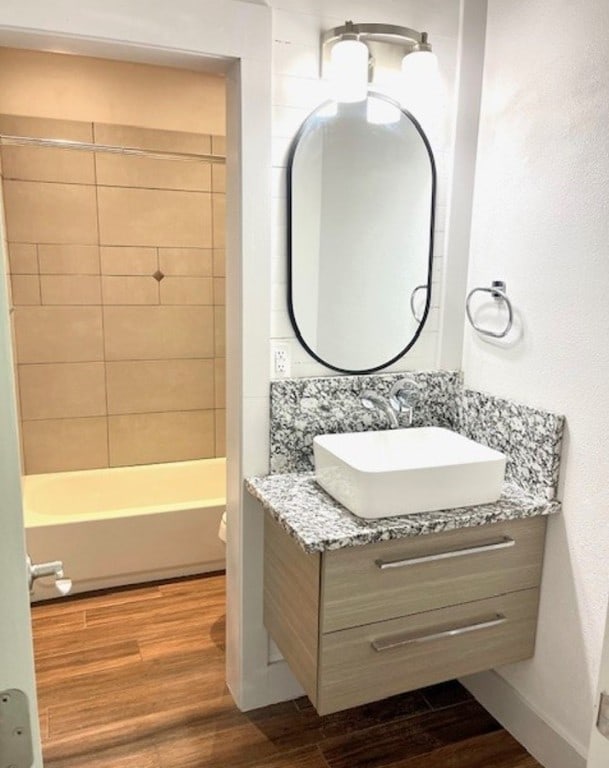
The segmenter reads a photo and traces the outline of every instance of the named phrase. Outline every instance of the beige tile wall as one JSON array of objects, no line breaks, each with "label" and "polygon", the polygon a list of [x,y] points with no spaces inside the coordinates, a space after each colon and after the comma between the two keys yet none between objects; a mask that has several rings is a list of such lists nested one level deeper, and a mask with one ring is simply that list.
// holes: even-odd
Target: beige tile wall
[{"label": "beige tile wall", "polygon": [[[195,153],[203,142],[209,143],[209,134],[224,135],[226,122],[225,76],[178,68],[55,53],[2,47],[0,51],[0,114],[32,115],[33,131],[42,125],[44,130],[39,136],[51,136],[48,130],[55,130],[52,119],[62,120],[62,139],[66,117],[71,120],[72,138],[78,138],[83,129],[91,128],[91,121],[103,124],[107,143],[121,143],[113,138],[122,135],[128,140],[134,130],[141,141],[142,131],[128,126],[145,126],[154,129],[192,131],[190,142]],[[154,130],[146,138],[158,146],[159,134]],[[45,126],[40,117],[50,118]]]},{"label": "beige tile wall", "polygon": [[[209,457],[224,454],[225,395],[224,332],[224,165],[113,155],[52,148],[2,146],[1,154],[5,203],[25,472],[29,474]],[[66,121],[0,116],[0,132],[124,144],[147,149],[224,154],[224,137]]]}]

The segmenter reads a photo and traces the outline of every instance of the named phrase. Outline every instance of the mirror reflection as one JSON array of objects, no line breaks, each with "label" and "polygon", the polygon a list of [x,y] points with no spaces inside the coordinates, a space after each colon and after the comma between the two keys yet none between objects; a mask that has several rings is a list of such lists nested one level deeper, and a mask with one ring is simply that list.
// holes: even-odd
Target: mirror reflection
[{"label": "mirror reflection", "polygon": [[382,369],[399,358],[414,344],[424,324],[430,303],[435,167],[429,143],[415,119],[384,96],[370,95],[367,101],[349,104],[327,103],[312,113],[303,125],[293,144],[288,171],[289,302],[290,314],[298,338],[312,356],[330,368],[344,372],[364,372]]}]

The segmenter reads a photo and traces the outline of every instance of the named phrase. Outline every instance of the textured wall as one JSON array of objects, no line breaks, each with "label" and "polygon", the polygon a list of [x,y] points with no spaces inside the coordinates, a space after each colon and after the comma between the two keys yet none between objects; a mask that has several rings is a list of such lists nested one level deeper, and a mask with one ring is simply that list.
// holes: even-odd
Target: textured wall
[{"label": "textured wall", "polygon": [[609,50],[607,46],[609,6],[602,0],[578,4],[564,0],[490,0],[469,281],[470,286],[488,285],[491,279],[503,278],[521,316],[524,334],[521,342],[509,349],[481,341],[467,325],[464,364],[466,385],[567,415],[560,495],[564,501],[564,513],[550,521],[546,551],[537,650],[534,660],[502,669],[501,674],[537,712],[583,754],[589,737],[609,585],[609,484],[609,424],[605,406],[609,368],[609,312],[607,308],[609,221],[609,152],[607,134],[609,119]]}]

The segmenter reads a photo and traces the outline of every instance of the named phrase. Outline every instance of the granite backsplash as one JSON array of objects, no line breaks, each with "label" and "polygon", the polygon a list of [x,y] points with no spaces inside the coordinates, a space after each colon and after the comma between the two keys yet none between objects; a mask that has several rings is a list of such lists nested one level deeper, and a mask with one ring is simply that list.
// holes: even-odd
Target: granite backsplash
[{"label": "granite backsplash", "polygon": [[[564,417],[487,394],[464,388],[462,374],[454,371],[409,372],[408,377],[414,379],[420,388],[413,414],[413,426],[435,426],[446,427],[503,452],[507,455],[506,481],[513,483],[537,497],[553,499],[557,488]],[[359,376],[337,376],[278,380],[271,383],[270,470],[272,474],[282,473],[309,472],[313,470],[313,438],[320,434],[387,429],[386,417],[379,411],[367,411],[360,403],[359,396],[363,389],[372,389],[387,396],[393,384],[406,374],[397,373]],[[402,416],[402,427],[407,424]]]}]

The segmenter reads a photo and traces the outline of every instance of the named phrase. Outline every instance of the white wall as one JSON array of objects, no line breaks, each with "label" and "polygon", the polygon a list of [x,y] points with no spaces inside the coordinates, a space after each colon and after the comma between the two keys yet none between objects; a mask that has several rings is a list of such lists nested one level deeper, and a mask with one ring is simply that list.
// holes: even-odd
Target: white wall
[{"label": "white wall", "polygon": [[609,416],[607,405],[609,374],[609,133],[609,46],[609,4],[604,0],[575,3],[570,0],[489,0],[484,84],[473,218],[469,286],[488,285],[492,279],[503,278],[524,322],[524,339],[510,350],[481,342],[467,326],[463,363],[467,385],[567,415],[567,428],[560,493],[564,503],[563,515],[550,520],[545,558],[537,649],[534,660],[499,670],[524,701],[584,755],[589,737],[609,585]]},{"label": "white wall", "polygon": [[286,221],[285,172],[288,148],[300,125],[311,111],[329,96],[328,85],[319,79],[319,40],[321,31],[344,24],[346,18],[357,22],[385,22],[427,31],[438,58],[442,85],[439,105],[432,115],[418,115],[429,134],[438,167],[437,223],[431,312],[424,331],[407,356],[387,370],[432,369],[437,367],[439,344],[439,308],[442,279],[446,217],[447,182],[452,164],[451,148],[459,24],[459,0],[308,0],[273,0],[273,90],[272,147],[273,181],[271,339],[290,342],[293,376],[329,375],[333,372],[311,359],[297,341],[288,318],[286,298]]}]

